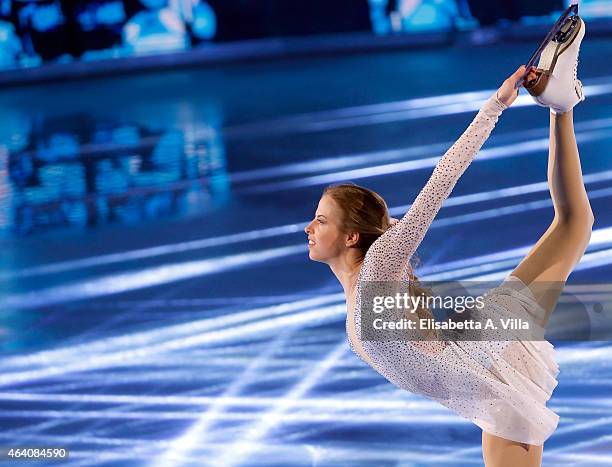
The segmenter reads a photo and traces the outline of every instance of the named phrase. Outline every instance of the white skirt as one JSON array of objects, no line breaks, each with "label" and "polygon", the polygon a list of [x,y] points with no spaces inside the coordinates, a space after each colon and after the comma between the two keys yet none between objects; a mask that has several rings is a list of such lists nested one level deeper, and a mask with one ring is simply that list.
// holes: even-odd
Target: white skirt
[{"label": "white skirt", "polygon": [[[557,384],[559,368],[555,361],[554,348],[547,340],[512,340],[455,340],[445,341],[416,342],[408,340],[378,341],[363,340],[361,344],[375,370],[396,386],[416,394],[423,395],[447,407],[460,416],[471,421],[488,433],[518,442],[541,446],[554,432],[559,422],[559,416],[545,406]],[[501,317],[523,317],[544,312],[526,286],[517,277],[509,276],[501,284],[488,292],[481,312],[486,315]],[[358,330],[361,317],[357,308],[356,323]]]},{"label": "white skirt", "polygon": [[[559,373],[559,367],[555,360],[554,346],[543,337],[544,329],[535,332],[542,340],[524,340],[469,342],[455,342],[474,356],[479,355],[483,365],[501,384],[495,391],[505,394],[505,398],[496,397],[487,417],[474,420],[485,432],[507,439],[541,446],[553,433],[559,423],[559,416],[545,405],[558,383],[556,378]],[[487,314],[493,313],[497,316],[504,315],[510,318],[539,318],[545,312],[536,301],[531,291],[518,277],[510,275],[497,287],[489,291],[485,300]]]}]

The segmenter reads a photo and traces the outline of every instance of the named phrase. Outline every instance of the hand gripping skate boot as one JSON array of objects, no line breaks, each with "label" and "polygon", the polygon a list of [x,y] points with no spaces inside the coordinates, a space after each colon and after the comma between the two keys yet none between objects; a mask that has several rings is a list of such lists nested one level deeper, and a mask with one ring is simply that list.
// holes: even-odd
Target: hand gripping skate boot
[{"label": "hand gripping skate boot", "polygon": [[541,106],[550,108],[552,113],[564,113],[569,111],[578,103],[585,99],[581,81],[577,79],[577,70],[579,49],[586,30],[585,23],[577,14],[563,20],[554,33],[551,40],[544,46],[536,72],[536,77],[529,81],[525,81],[523,85],[533,97],[536,103]]}]

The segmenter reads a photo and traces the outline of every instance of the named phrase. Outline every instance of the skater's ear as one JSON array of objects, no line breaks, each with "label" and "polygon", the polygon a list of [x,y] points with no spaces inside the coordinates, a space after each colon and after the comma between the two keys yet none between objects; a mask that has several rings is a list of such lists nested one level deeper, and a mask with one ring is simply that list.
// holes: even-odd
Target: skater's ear
[{"label": "skater's ear", "polygon": [[360,236],[359,232],[351,232],[347,234],[345,234],[345,246],[349,248],[352,248],[358,245],[360,237]]}]

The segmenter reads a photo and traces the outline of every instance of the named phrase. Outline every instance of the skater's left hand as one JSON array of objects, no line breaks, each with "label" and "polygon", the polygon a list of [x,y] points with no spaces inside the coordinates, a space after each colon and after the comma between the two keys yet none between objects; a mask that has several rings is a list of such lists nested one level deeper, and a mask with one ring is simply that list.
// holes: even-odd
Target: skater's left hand
[{"label": "skater's left hand", "polygon": [[525,65],[521,65],[511,76],[507,78],[497,92],[497,98],[504,104],[509,107],[511,106],[518,96],[519,92],[520,84],[522,84],[524,74],[526,70]]}]

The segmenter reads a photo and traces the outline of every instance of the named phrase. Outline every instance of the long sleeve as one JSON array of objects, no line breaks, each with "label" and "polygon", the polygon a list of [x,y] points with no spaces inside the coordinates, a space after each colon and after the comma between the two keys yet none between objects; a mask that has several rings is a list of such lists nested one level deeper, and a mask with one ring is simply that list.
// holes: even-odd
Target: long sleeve
[{"label": "long sleeve", "polygon": [[458,181],[491,133],[501,114],[507,107],[493,94],[483,105],[469,126],[461,136],[442,157],[435,167],[431,176],[405,215],[373,244],[368,251],[361,272],[361,280],[390,281],[402,279],[402,272],[424,237],[436,215]]}]

